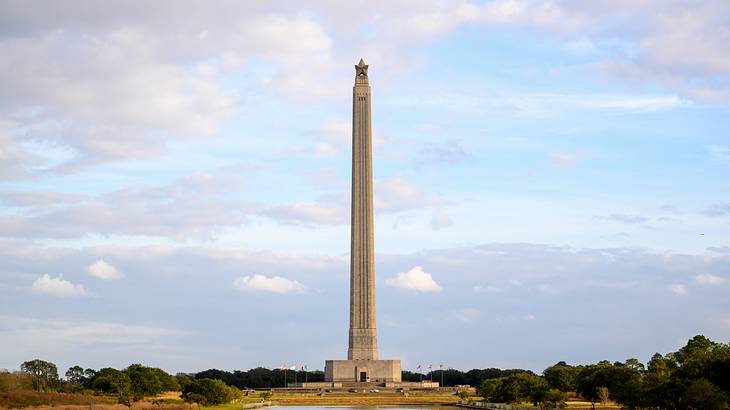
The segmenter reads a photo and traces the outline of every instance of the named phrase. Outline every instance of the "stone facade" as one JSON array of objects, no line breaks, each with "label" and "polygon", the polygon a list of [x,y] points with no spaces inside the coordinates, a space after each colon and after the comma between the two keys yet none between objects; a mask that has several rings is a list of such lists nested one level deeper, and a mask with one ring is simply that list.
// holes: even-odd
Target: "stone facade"
[{"label": "stone facade", "polygon": [[399,360],[327,360],[325,366],[325,380],[333,382],[347,383],[348,382],[373,383],[389,383],[401,381],[401,365]]},{"label": "stone facade", "polygon": [[376,329],[373,209],[372,146],[371,109],[371,91],[368,78],[368,66],[361,60],[355,67],[356,72],[353,90],[352,159],[351,245],[350,284],[350,316],[348,360],[327,360],[325,366],[325,381],[335,383],[399,383],[401,379],[401,365],[399,360],[379,360]]},{"label": "stone facade", "polygon": [[378,360],[378,354],[376,329],[373,212],[372,162],[371,92],[367,74],[368,66],[361,59],[356,68],[355,84],[353,88],[352,164],[351,228],[350,301],[350,318],[348,360]]}]

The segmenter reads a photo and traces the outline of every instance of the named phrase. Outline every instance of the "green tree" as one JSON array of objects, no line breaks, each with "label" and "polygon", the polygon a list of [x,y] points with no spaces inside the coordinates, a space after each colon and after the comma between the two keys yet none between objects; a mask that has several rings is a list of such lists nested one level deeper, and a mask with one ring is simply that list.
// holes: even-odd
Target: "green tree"
[{"label": "green tree", "polygon": [[70,367],[65,373],[66,380],[72,391],[76,391],[85,385],[86,382],[83,368],[77,365],[76,366]]},{"label": "green tree", "polygon": [[694,381],[686,390],[684,396],[687,408],[693,410],[718,410],[726,408],[726,401],[727,399],[725,393],[719,388],[706,379],[702,378]]},{"label": "green tree", "polygon": [[48,391],[57,387],[59,383],[59,378],[56,365],[50,362],[44,361],[36,358],[35,360],[27,361],[21,364],[21,370],[31,375],[33,382],[33,389],[40,391]]},{"label": "green tree", "polygon": [[66,371],[65,375],[66,379],[70,382],[82,384],[85,377],[84,373],[84,369],[80,366],[76,365],[76,366],[71,367]]},{"label": "green tree", "polygon": [[197,403],[201,405],[215,405],[227,403],[236,398],[236,389],[230,387],[220,380],[206,379],[195,379],[186,385],[182,393],[183,400],[190,403]]},{"label": "green tree", "polygon": [[543,372],[544,377],[550,387],[564,392],[576,390],[575,382],[577,374],[580,372],[580,367],[571,366],[562,361],[550,367],[546,368]]},{"label": "green tree", "polygon": [[542,396],[542,400],[538,404],[542,410],[560,408],[568,407],[565,400],[565,394],[561,391],[557,389],[553,388],[546,391]]},{"label": "green tree", "polygon": [[116,369],[110,368],[101,368],[96,374],[92,382],[92,387],[96,390],[106,393],[121,395],[131,395],[131,381],[128,375],[125,373]]},{"label": "green tree", "polygon": [[497,393],[501,386],[503,378],[494,378],[492,379],[486,379],[482,381],[480,385],[477,389],[477,394],[487,401],[496,401]]},{"label": "green tree", "polygon": [[162,392],[162,383],[159,377],[159,373],[148,367],[143,366],[140,364],[132,364],[123,371],[129,377],[131,390],[135,401],[140,400],[145,396],[153,396]]},{"label": "green tree", "polygon": [[542,378],[530,372],[521,372],[519,373],[514,373],[502,379],[492,396],[494,401],[508,403],[517,403],[527,401],[535,402],[541,400],[542,393],[548,389],[547,382]]}]

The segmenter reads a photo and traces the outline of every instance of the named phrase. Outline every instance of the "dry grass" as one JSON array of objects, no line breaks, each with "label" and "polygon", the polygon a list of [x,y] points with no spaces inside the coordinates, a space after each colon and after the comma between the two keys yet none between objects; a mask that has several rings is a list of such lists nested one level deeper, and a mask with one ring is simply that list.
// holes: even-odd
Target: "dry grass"
[{"label": "dry grass", "polygon": [[40,392],[25,390],[16,390],[18,391],[0,392],[0,408],[17,408],[47,406],[72,405],[76,405],[88,407],[90,403],[95,404],[107,404],[116,403],[116,398],[109,397],[67,393],[47,392]]},{"label": "dry grass", "polygon": [[[591,403],[587,401],[574,401],[572,400],[567,402],[567,409],[572,410],[578,410],[591,409]],[[614,403],[609,403],[605,405],[596,404],[595,409],[598,410],[610,410],[621,409],[621,406]]]},{"label": "dry grass", "polygon": [[276,395],[270,399],[280,405],[288,406],[293,405],[315,405],[338,406],[376,406],[391,405],[395,406],[414,405],[443,405],[454,404],[458,402],[458,397],[453,395],[413,395],[405,396],[398,394],[386,394],[382,393],[362,394],[351,393],[335,394],[333,393],[322,396],[312,395],[288,396],[290,395]]}]

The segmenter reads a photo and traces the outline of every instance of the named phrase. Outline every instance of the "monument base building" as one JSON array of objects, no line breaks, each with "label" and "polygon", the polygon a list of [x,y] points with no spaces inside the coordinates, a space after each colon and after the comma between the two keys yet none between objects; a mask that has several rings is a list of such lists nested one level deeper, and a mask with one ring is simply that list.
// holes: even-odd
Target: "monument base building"
[{"label": "monument base building", "polygon": [[325,381],[339,383],[351,383],[355,382],[380,384],[383,383],[401,383],[401,365],[400,360],[368,360],[326,360],[325,365]]}]

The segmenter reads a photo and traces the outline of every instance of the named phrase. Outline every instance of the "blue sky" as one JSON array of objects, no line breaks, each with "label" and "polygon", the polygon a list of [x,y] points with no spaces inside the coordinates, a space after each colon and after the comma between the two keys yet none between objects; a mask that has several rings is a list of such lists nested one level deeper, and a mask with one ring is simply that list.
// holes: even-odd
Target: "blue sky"
[{"label": "blue sky", "polygon": [[493,367],[541,369],[560,360],[576,363],[648,357],[674,350],[698,332],[717,340],[730,340],[730,305],[725,300],[730,282],[730,85],[730,5],[722,1],[497,1],[279,2],[175,2],[100,4],[93,2],[0,2],[0,339],[0,368],[14,368],[35,356],[60,364],[99,368],[141,362],[175,372],[295,364],[322,367],[325,359],[345,357],[347,338],[351,86],[359,57],[370,63],[373,109],[379,343],[382,357],[402,359],[406,370],[427,362],[462,369]]}]

